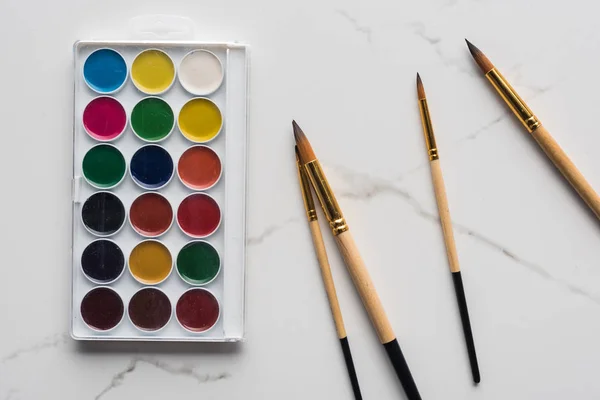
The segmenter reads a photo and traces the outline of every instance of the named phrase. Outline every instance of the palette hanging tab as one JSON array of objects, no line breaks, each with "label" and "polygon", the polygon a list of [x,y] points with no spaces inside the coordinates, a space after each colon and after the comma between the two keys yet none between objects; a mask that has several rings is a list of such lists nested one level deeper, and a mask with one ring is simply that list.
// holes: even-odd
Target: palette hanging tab
[{"label": "palette hanging tab", "polygon": [[73,210],[71,336],[76,340],[234,342],[244,339],[246,151],[248,82],[248,46],[230,43],[81,41],[75,44],[73,158],[74,201]]}]

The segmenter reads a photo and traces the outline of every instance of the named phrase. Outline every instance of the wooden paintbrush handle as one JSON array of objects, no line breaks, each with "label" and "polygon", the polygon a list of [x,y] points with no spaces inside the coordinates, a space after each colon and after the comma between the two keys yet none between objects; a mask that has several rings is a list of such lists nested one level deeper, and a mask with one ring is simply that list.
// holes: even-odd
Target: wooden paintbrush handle
[{"label": "wooden paintbrush handle", "polygon": [[598,218],[600,218],[600,198],[581,173],[544,127],[540,126],[531,133],[534,138],[546,154],[587,204],[593,211]]},{"label": "wooden paintbrush handle", "polygon": [[395,339],[395,335],[376,291],[363,261],[358,251],[354,241],[349,231],[346,231],[334,237],[344,260],[355,286],[358,291],[364,305],[376,330],[381,343],[387,343]]},{"label": "wooden paintbrush handle", "polygon": [[479,384],[480,380],[480,375],[472,332],[460,269],[452,226],[444,183],[439,159],[431,160],[431,172],[438,208],[446,249],[448,260],[454,283],[463,330],[465,338],[474,382]]},{"label": "wooden paintbrush handle", "polygon": [[437,205],[444,238],[445,244],[450,270],[452,273],[460,271],[460,269],[455,242],[449,210],[446,192],[443,178],[439,158],[430,162],[431,168],[431,172]]},{"label": "wooden paintbrush handle", "polygon": [[362,400],[362,396],[354,364],[346,332],[336,291],[321,231],[318,220],[311,220],[309,224],[313,241],[325,288],[336,329],[337,333],[342,349],[355,400]]},{"label": "wooden paintbrush handle", "polygon": [[334,237],[343,257],[348,270],[357,289],[364,305],[392,364],[409,400],[421,400],[419,392],[396,338],[364,263],[357,249],[353,239],[349,231],[346,231]]},{"label": "wooden paintbrush handle", "polygon": [[338,336],[341,339],[347,336],[335,287],[322,235],[319,225],[318,220],[314,220],[309,222],[312,237],[325,288]]}]

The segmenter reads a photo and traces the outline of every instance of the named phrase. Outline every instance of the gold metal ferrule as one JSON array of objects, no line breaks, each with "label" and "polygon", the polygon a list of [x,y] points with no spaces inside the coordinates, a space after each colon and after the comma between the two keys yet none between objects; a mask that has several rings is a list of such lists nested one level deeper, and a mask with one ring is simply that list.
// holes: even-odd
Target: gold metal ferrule
[{"label": "gold metal ferrule", "polygon": [[486,74],[487,78],[509,106],[513,112],[523,124],[530,133],[537,129],[542,124],[503,76],[494,68]]},{"label": "gold metal ferrule", "polygon": [[306,171],[302,166],[299,158],[297,148],[296,150],[296,158],[297,164],[298,174],[302,195],[308,221],[313,221],[317,220],[317,215],[313,197],[311,192],[310,183]]},{"label": "gold metal ferrule", "polygon": [[334,235],[336,236],[348,230],[349,229],[338,203],[318,161],[319,160],[313,160],[305,165],[306,170],[321,205]]},{"label": "gold metal ferrule", "polygon": [[426,99],[419,99],[419,106],[421,118],[422,125],[426,143],[429,159],[431,161],[439,159],[439,156],[437,148],[433,129]]}]

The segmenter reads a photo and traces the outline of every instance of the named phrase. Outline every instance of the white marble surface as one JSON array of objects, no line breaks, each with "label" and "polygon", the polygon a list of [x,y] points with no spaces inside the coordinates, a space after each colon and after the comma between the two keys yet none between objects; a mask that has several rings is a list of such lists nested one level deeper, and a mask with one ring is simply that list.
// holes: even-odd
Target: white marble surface
[{"label": "white marble surface", "polygon": [[[6,0],[0,4],[0,34],[3,38],[2,75],[2,215],[3,237],[0,294],[0,400],[66,399],[341,399],[352,397],[314,257],[296,181],[290,121],[294,117],[309,135],[343,207],[424,399],[600,399],[600,226],[481,77],[463,42],[465,36],[479,46],[511,81],[596,189],[600,187],[596,120],[600,82],[600,34],[597,29],[598,4],[591,1],[454,0],[414,1],[375,0],[370,2],[334,0],[293,2],[228,0],[219,2],[180,0],[65,0],[29,2]],[[129,18],[142,13],[175,13],[195,18],[199,40],[240,40],[252,45],[250,150],[249,158],[247,342],[239,345],[77,344],[68,337],[72,71],[71,45],[77,39],[120,38]],[[435,124],[482,373],[482,385],[473,387],[442,240],[420,125],[414,83],[417,70],[423,78]],[[365,400],[405,398],[329,237],[325,236]]]}]

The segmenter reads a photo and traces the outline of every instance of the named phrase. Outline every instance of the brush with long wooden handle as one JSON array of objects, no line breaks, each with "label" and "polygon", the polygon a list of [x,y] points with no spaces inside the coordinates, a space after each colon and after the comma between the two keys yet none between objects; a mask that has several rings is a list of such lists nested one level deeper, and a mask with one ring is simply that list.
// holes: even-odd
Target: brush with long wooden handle
[{"label": "brush with long wooden handle", "polygon": [[337,333],[342,349],[354,396],[356,400],[362,400],[362,397],[354,364],[341,311],[325,246],[320,228],[308,177],[304,168],[302,167],[297,146],[295,147],[296,158],[300,185],[311,234],[325,289]]},{"label": "brush with long wooden handle", "polygon": [[299,150],[300,158],[331,227],[337,245],[341,253],[348,270],[380,340],[384,347],[409,400],[421,400],[420,395],[397,340],[366,267],[358,251],[336,199],[329,185],[322,169],[307,138],[295,121],[293,121],[294,137]]},{"label": "brush with long wooden handle", "polygon": [[489,81],[540,146],[548,157],[599,219],[600,217],[600,198],[578,169],[556,142],[529,108],[504,77],[478,48],[466,40],[470,52],[476,62]]},{"label": "brush with long wooden handle", "polygon": [[417,93],[421,118],[430,164],[433,184],[446,250],[448,261],[454,284],[457,301],[463,329],[473,380],[476,384],[480,382],[480,374],[472,331],[462,279],[451,221],[447,197],[435,138],[426,97],[422,81],[418,73],[417,75]]}]

